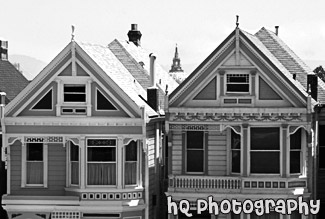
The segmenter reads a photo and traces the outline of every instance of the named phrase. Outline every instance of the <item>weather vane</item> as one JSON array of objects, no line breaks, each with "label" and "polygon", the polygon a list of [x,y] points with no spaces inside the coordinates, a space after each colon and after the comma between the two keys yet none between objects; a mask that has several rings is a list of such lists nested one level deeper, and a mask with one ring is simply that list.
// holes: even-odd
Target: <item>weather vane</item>
[{"label": "weather vane", "polygon": [[236,15],[236,25],[238,28],[239,24],[239,15]]},{"label": "weather vane", "polygon": [[74,41],[74,35],[75,37],[74,32],[75,28],[73,24],[71,27],[72,27],[71,40],[72,41]]}]

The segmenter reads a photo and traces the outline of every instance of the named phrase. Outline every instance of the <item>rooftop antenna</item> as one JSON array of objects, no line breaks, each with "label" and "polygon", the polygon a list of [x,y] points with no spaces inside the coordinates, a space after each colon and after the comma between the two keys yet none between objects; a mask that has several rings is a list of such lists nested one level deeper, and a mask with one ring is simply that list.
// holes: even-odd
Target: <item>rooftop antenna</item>
[{"label": "rooftop antenna", "polygon": [[71,26],[72,30],[71,37],[71,41],[74,41],[74,35],[75,37],[74,32],[75,29],[74,25]]},{"label": "rooftop antenna", "polygon": [[239,15],[236,15],[236,26],[238,29],[239,23]]}]

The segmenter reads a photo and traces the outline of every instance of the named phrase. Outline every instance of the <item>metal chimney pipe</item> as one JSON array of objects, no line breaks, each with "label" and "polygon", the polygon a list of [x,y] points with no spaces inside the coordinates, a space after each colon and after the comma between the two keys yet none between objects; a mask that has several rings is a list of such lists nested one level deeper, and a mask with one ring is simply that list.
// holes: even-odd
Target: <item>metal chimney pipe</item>
[{"label": "metal chimney pipe", "polygon": [[278,37],[279,30],[279,26],[275,26],[275,33]]},{"label": "metal chimney pipe", "polygon": [[149,55],[150,59],[150,86],[152,87],[156,87],[156,79],[155,64],[156,56],[152,53]]}]

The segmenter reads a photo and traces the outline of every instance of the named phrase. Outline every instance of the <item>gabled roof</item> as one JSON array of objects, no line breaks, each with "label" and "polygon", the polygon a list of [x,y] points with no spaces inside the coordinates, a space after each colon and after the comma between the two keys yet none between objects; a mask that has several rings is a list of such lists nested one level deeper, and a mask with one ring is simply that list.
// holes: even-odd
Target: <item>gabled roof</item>
[{"label": "gabled roof", "polygon": [[78,42],[77,44],[88,54],[91,58],[106,74],[109,77],[131,98],[138,107],[144,106],[147,114],[150,117],[158,114],[140,97],[146,98],[146,92],[143,88],[133,76],[122,64],[115,56],[109,48],[105,46],[87,43]]},{"label": "gabled roof", "polygon": [[[115,40],[111,42],[108,46],[111,50],[121,62],[139,82],[145,89],[150,85],[150,61],[149,57],[150,53],[140,46],[136,46],[134,43],[124,40],[119,40],[115,39]],[[168,93],[170,93],[179,85],[157,62],[155,67],[156,71],[156,77],[157,85],[162,91],[166,91],[166,87],[168,84]]]},{"label": "gabled roof", "polygon": [[24,77],[22,73],[17,70],[9,61],[0,59],[0,91],[6,93],[6,103],[8,103],[16,97],[19,93],[24,88],[29,84],[28,80]]},{"label": "gabled roof", "polygon": [[[308,97],[307,88],[307,74],[314,74],[306,64],[276,35],[272,32],[264,28],[263,28],[254,35],[251,34],[239,29],[240,36],[250,44],[263,58],[276,72],[281,73],[279,76],[286,83],[293,84],[292,88],[303,97]],[[170,100],[176,98],[178,92],[182,92],[183,89],[186,89],[186,85],[195,79],[197,74],[210,62],[213,57],[217,56],[226,45],[230,45],[233,41],[235,36],[235,31],[233,31],[192,73],[170,96]],[[318,79],[318,100],[322,102],[325,101],[325,83]],[[293,77],[293,74],[296,74],[296,81]],[[314,105],[317,102],[313,100],[312,101]]]},{"label": "gabled roof", "polygon": [[[307,88],[307,74],[314,74],[312,70],[288,47],[274,32],[273,32],[262,27],[255,35],[264,45],[288,71],[292,74],[296,74],[296,79],[303,87],[306,92]],[[325,83],[320,79],[318,79],[318,101],[325,102]]]}]

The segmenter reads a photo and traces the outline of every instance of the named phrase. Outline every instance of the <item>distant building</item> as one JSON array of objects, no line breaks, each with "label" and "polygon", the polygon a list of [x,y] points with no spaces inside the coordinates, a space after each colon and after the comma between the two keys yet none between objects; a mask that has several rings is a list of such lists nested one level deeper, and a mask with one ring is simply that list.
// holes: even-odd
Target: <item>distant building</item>
[{"label": "distant building", "polygon": [[169,69],[169,74],[179,83],[180,83],[185,80],[188,75],[182,68],[181,65],[181,61],[178,52],[177,44],[176,46],[175,48],[175,52],[171,67],[170,71]]},{"label": "distant building", "polygon": [[[28,81],[8,60],[8,41],[0,39],[0,97],[0,121],[4,115],[4,106],[16,97],[20,91],[28,85]],[[5,166],[5,162],[1,161],[0,162],[0,205],[1,205],[1,199],[2,195],[6,193],[7,176]],[[3,130],[0,123],[0,146],[1,150],[0,153],[0,157],[3,157],[4,149],[2,142],[2,134]],[[0,206],[0,218],[4,218],[2,207]]]}]

